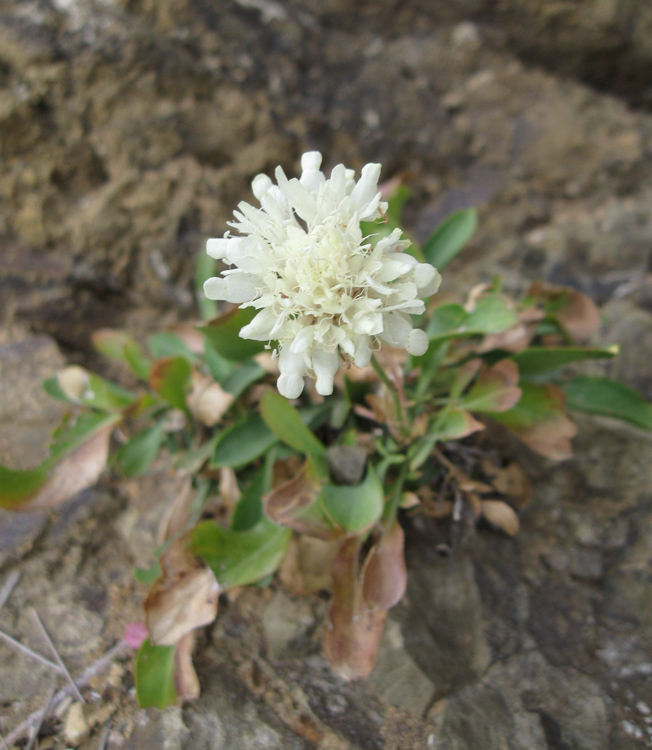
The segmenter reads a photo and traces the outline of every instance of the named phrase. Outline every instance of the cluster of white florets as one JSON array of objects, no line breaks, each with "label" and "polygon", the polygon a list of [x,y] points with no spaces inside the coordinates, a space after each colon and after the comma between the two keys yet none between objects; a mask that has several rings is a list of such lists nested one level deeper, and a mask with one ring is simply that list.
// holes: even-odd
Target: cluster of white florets
[{"label": "cluster of white florets", "polygon": [[258,175],[251,185],[261,209],[242,201],[234,213],[236,221],[228,223],[241,235],[208,240],[207,253],[233,267],[206,281],[204,290],[207,297],[258,309],[256,317],[239,332],[242,338],[278,343],[279,371],[278,391],[289,399],[301,395],[306,374],[316,377],[316,390],[324,396],[332,393],[334,376],[342,362],[364,367],[368,365],[378,339],[417,355],[425,353],[429,339],[423,330],[414,329],[410,315],[424,312],[423,298],[436,293],[441,277],[435,268],[402,252],[410,245],[397,229],[373,245],[369,237],[363,237],[359,222],[381,219],[387,207],[378,189],[380,164],[366,164],[357,183],[353,171],[337,164],[328,179],[320,169],[322,155],[315,151],[302,155],[302,177],[289,180],[280,166],[276,170],[276,186],[267,175]]}]

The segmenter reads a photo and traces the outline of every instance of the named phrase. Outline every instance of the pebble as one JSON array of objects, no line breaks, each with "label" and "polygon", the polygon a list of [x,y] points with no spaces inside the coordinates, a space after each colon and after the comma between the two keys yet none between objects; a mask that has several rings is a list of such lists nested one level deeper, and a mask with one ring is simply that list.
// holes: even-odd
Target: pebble
[{"label": "pebble", "polygon": [[63,733],[66,742],[73,746],[78,746],[88,736],[90,729],[83,712],[83,707],[80,702],[76,702],[71,705],[66,717]]}]

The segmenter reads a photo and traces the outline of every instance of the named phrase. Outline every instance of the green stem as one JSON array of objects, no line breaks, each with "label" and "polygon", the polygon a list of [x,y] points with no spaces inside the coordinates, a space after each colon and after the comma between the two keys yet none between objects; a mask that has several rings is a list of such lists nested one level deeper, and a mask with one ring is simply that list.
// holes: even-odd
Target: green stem
[{"label": "green stem", "polygon": [[404,485],[407,475],[409,467],[409,462],[406,458],[402,465],[394,486],[392,494],[386,504],[383,512],[382,521],[385,527],[388,528],[393,525],[396,519],[401,500]]},{"label": "green stem", "polygon": [[391,381],[376,358],[374,354],[372,354],[371,361],[371,365],[374,371],[391,394],[393,400],[396,413],[396,417],[399,424],[402,424],[403,420],[403,414],[399,395],[395,386]]}]

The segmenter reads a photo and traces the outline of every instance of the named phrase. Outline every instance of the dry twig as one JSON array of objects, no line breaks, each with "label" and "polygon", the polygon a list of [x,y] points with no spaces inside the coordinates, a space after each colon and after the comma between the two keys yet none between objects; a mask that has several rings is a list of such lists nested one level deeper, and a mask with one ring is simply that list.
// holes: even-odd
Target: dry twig
[{"label": "dry twig", "polygon": [[0,590],[0,608],[1,610],[8,599],[20,578],[20,574],[18,571],[14,571],[8,575],[5,582]]},{"label": "dry twig", "polygon": [[[124,641],[120,641],[87,668],[75,682],[76,686],[81,689],[88,686],[93,678],[108,668],[113,661],[127,653],[131,649]],[[39,719],[41,710],[32,713],[5,738],[8,745],[15,744],[25,737]],[[55,694],[50,704],[50,708],[53,712],[67,696],[73,694],[72,686],[68,685]]]},{"label": "dry twig", "polygon": [[61,670],[69,682],[77,699],[84,704],[85,701],[68,670],[57,651],[41,619],[36,610],[31,609],[31,614],[43,636],[47,642],[51,651],[55,658]]},{"label": "dry twig", "polygon": [[57,663],[53,662],[39,654],[2,631],[0,629],[0,638],[13,647],[42,664],[58,672],[62,672],[61,668]]}]

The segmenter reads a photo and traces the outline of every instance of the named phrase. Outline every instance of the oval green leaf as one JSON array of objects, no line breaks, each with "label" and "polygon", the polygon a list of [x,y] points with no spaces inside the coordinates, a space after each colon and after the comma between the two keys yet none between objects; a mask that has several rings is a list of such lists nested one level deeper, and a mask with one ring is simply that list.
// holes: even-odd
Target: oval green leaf
[{"label": "oval green leaf", "polygon": [[255,526],[245,531],[237,531],[223,528],[213,521],[203,521],[191,533],[191,551],[203,559],[212,570],[220,586],[224,589],[239,585],[251,584],[275,572],[283,559],[292,534],[291,530],[276,525],[264,518]]},{"label": "oval green leaf", "polygon": [[566,406],[572,409],[615,418],[629,422],[644,429],[652,430],[652,405],[648,402],[635,390],[624,384],[605,377],[593,377],[584,376],[574,378],[562,384],[562,388],[566,396]]},{"label": "oval green leaf", "polygon": [[149,428],[145,429],[119,448],[115,455],[115,462],[117,470],[126,477],[134,477],[143,474],[149,467],[158,455],[165,437],[165,432],[161,424],[156,424]]},{"label": "oval green leaf", "polygon": [[216,446],[211,465],[215,468],[231,467],[236,468],[247,465],[264,454],[276,443],[278,439],[259,415],[252,415],[242,422],[225,431],[219,439]]},{"label": "oval green leaf", "polygon": [[529,348],[510,357],[517,363],[521,376],[530,376],[552,371],[565,366],[574,362],[592,359],[610,359],[618,355],[618,346],[613,346],[606,348],[553,347],[537,347]]},{"label": "oval green leaf", "polygon": [[359,485],[351,486],[339,486],[328,484],[323,486],[320,497],[324,511],[328,517],[334,524],[348,533],[357,534],[373,526],[382,514],[384,503],[384,493],[383,486],[372,466],[368,464],[365,478]]},{"label": "oval green leaf", "polygon": [[427,262],[434,266],[440,271],[444,268],[455,258],[468,242],[476,231],[478,220],[477,210],[473,207],[452,213],[439,225],[423,246],[423,253]]},{"label": "oval green leaf", "polygon": [[324,459],[326,454],[326,448],[306,425],[302,419],[301,415],[288,400],[276,392],[269,390],[264,393],[260,403],[260,407],[262,416],[268,426],[280,440],[298,452],[306,455],[310,455],[317,459]]},{"label": "oval green leaf", "polygon": [[168,646],[159,646],[152,644],[148,637],[141,646],[136,657],[135,672],[135,679],[138,702],[141,708],[154,707],[161,709],[174,704],[177,699],[177,693],[174,681],[176,645]]}]

